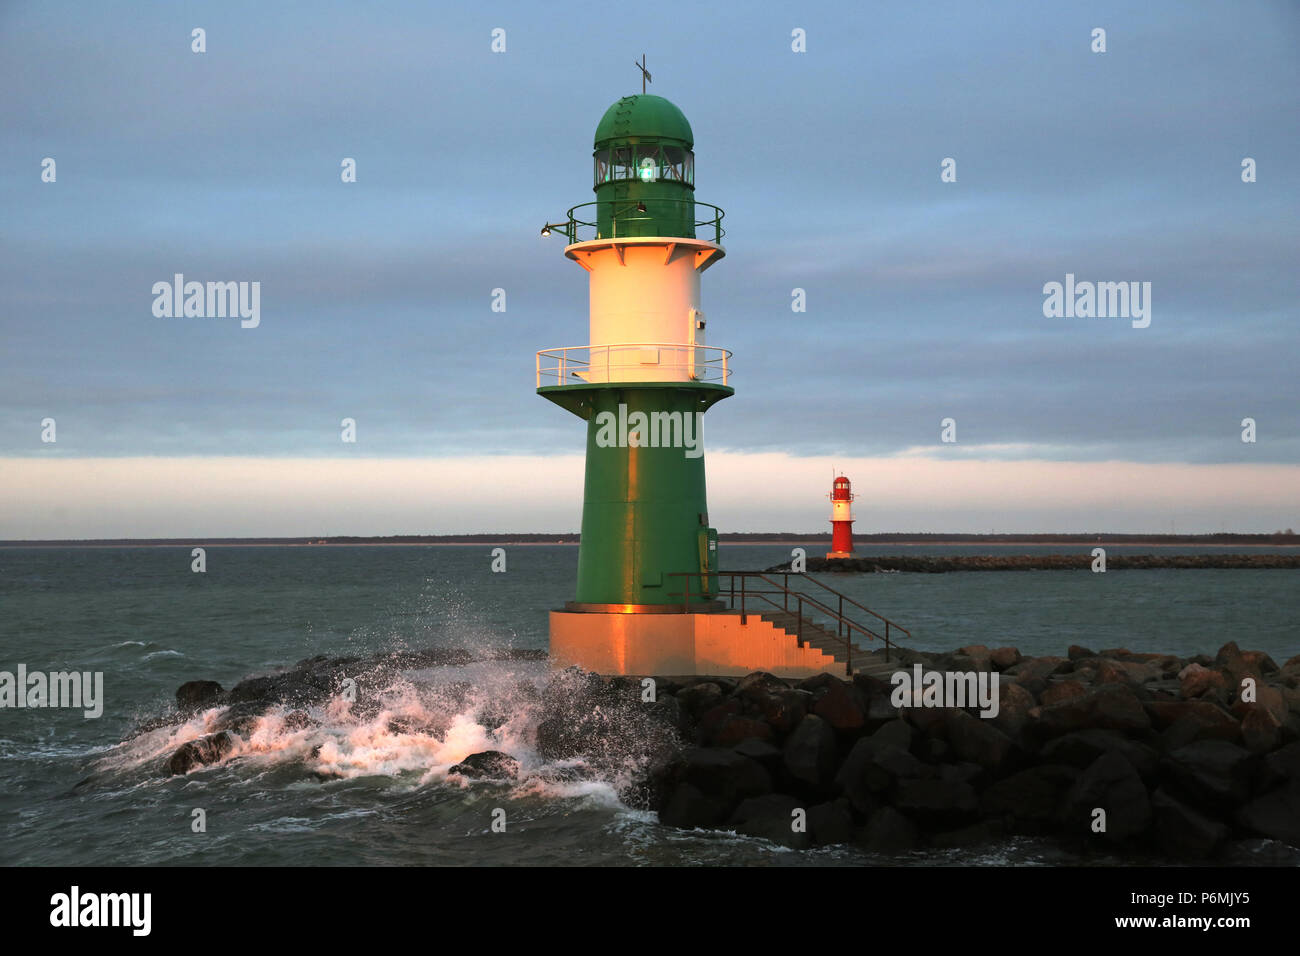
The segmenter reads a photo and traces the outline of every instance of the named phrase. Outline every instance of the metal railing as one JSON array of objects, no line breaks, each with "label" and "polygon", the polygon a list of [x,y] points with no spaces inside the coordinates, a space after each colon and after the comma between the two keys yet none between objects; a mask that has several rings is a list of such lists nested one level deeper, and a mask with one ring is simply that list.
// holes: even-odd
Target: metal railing
[{"label": "metal railing", "polygon": [[[620,224],[656,221],[663,217],[651,215],[638,208],[638,204],[656,207],[666,204],[691,205],[695,217],[700,209],[711,210],[712,215],[702,219],[695,218],[693,224],[696,229],[712,227],[714,244],[720,244],[725,231],[721,225],[725,212],[720,207],[690,199],[649,198],[642,200],[598,200],[577,205],[567,210],[567,222],[558,224],[564,231],[569,244],[596,239],[617,239]],[[577,211],[596,206],[595,215],[598,220],[600,206],[622,207],[613,212],[611,219],[613,234],[609,236],[598,236],[599,225],[597,221],[588,221],[577,216]],[[582,229],[590,229],[593,234],[586,236],[582,235]],[[622,238],[639,238],[626,235]]]},{"label": "metal railing", "polygon": [[718,347],[677,343],[625,343],[614,345],[586,345],[540,350],[536,359],[536,380],[538,389],[545,385],[567,385],[635,381],[690,381],[728,384],[731,371],[729,363],[732,352]]},{"label": "metal railing", "polygon": [[[828,593],[828,597],[819,598],[790,585],[791,572],[737,572],[674,572],[667,575],[671,578],[683,578],[684,590],[671,592],[672,596],[683,596],[683,611],[688,611],[692,592],[692,579],[701,581],[698,596],[710,599],[712,589],[700,579],[717,580],[716,598],[729,600],[732,609],[740,611],[742,625],[746,623],[751,608],[768,606],[796,616],[795,629],[798,646],[803,648],[805,623],[827,634],[831,633],[811,616],[815,610],[835,621],[835,638],[844,646],[846,674],[853,675],[853,633],[865,635],[868,640],[881,640],[884,646],[886,663],[890,661],[890,651],[897,647],[892,637],[899,632],[910,640],[910,631],[806,573],[793,573],[795,581],[810,582]],[[878,629],[883,623],[883,634],[848,616],[845,611],[846,601],[851,607],[874,617]],[[728,578],[728,587],[721,587],[721,578]],[[793,613],[790,607],[792,601],[796,604]],[[784,580],[778,582],[772,578],[778,576]]]}]

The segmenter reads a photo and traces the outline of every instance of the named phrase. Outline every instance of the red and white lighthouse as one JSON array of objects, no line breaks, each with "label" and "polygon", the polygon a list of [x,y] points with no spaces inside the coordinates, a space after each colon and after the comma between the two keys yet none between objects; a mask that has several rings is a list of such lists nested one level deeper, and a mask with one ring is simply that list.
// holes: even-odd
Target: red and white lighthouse
[{"label": "red and white lighthouse", "polygon": [[831,521],[833,530],[831,551],[826,555],[827,559],[840,559],[856,557],[852,545],[852,524],[851,503],[854,497],[851,491],[850,479],[842,475],[835,478],[830,496],[832,507]]}]

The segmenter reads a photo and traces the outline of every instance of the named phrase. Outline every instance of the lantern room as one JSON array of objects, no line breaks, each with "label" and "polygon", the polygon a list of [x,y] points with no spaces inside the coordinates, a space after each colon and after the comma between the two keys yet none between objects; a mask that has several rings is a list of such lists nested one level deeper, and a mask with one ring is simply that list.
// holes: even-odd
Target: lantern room
[{"label": "lantern room", "polygon": [[673,103],[663,97],[643,94],[622,97],[605,112],[595,132],[593,162],[593,188],[597,197],[597,239],[662,236],[695,237],[693,132],[687,119]]}]

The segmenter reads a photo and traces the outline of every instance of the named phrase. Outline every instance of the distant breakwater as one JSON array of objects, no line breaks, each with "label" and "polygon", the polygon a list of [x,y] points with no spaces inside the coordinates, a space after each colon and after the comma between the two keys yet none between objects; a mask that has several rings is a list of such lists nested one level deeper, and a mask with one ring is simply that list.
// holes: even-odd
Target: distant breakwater
[{"label": "distant breakwater", "polygon": [[[806,560],[806,570],[810,572],[863,572],[867,573],[900,572],[936,573],[975,571],[1091,570],[1096,559],[1089,553],[1078,554],[1026,555],[898,556],[872,556],[843,559],[830,559],[809,556]],[[1111,553],[1105,559],[1105,570],[1174,569],[1300,569],[1300,555],[1260,554],[1127,555]],[[766,569],[768,573],[790,571],[789,562]]]},{"label": "distant breakwater", "polygon": [[177,709],[139,729],[174,728],[172,749],[160,751],[157,773],[175,775],[208,769],[283,745],[306,779],[333,780],[332,743],[355,733],[423,753],[421,740],[448,740],[469,718],[492,745],[453,755],[456,764],[428,778],[435,784],[525,787],[537,780],[586,778],[609,782],[628,806],[655,811],[666,826],[734,831],[796,848],[851,843],[875,853],[977,847],[1022,834],[1056,839],[1073,852],[1146,853],[1170,859],[1213,860],[1264,837],[1300,849],[1300,655],[1282,664],[1229,642],[1214,655],[1177,656],[1071,646],[1065,656],[1023,657],[1016,648],[969,646],[950,653],[893,652],[899,672],[983,675],[988,686],[997,678],[997,715],[986,719],[975,706],[899,706],[892,682],[862,675],[849,680],[827,674],[787,681],[759,671],[744,677],[603,677],[574,668],[517,679],[518,661],[539,662],[540,652],[489,653],[506,675],[492,690],[456,679],[399,692],[420,669],[483,659],[480,655],[436,650],[372,658],[312,658],[284,671],[246,679],[228,691],[210,680],[189,681],[177,691]]}]

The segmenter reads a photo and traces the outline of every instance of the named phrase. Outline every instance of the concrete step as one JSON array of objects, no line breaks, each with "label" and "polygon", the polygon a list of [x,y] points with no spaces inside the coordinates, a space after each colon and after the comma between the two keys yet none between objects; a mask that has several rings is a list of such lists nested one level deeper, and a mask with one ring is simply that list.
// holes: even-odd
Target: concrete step
[{"label": "concrete step", "polygon": [[[806,616],[802,622],[802,637],[805,644],[817,648],[840,663],[847,663],[848,655],[844,640],[838,636],[833,631],[811,621]],[[873,654],[854,640],[852,656],[854,673],[861,673],[885,679],[900,667],[897,659],[886,663],[882,655]],[[798,614],[778,612],[760,612],[757,616],[789,634],[791,638],[798,639],[800,623]]]}]

